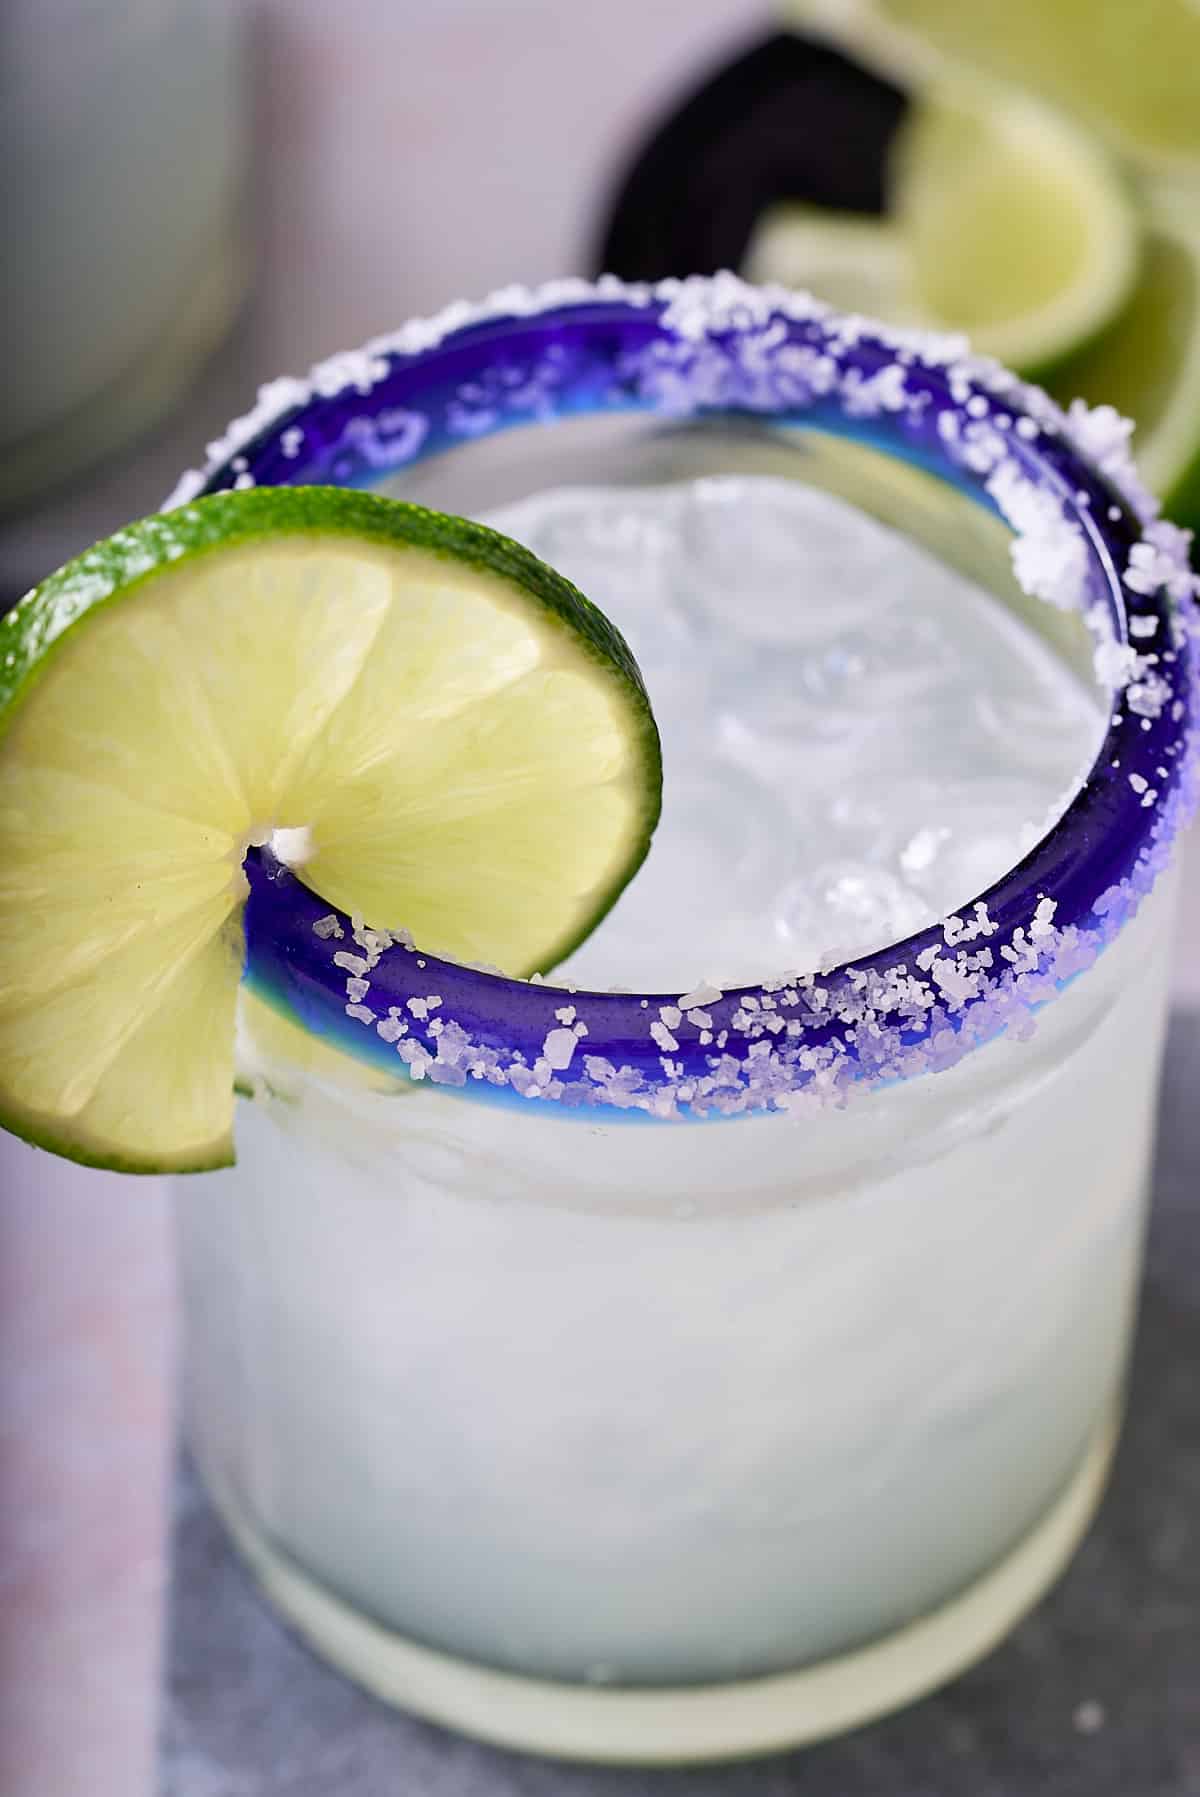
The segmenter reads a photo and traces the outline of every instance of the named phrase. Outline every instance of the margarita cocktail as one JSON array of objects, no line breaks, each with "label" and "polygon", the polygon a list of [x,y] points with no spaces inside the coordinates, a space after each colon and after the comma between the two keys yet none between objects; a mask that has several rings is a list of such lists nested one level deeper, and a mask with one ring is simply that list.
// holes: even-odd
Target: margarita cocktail
[{"label": "margarita cocktail", "polygon": [[[211,1493],[266,1588],[318,1648],[384,1697],[488,1738],[552,1753],[637,1761],[729,1756],[816,1738],[918,1696],[988,1649],[1049,1584],[1087,1526],[1115,1439],[1135,1298],[1168,974],[1172,845],[1195,797],[1194,587],[1184,534],[1155,518],[1114,412],[1058,407],[955,339],[894,333],[794,294],[721,277],[647,287],[570,282],[461,307],[268,389],[159,517],[132,525],[52,576],[10,614],[0,675],[0,1119],[60,1153],[134,1171],[217,1171],[178,1190],[189,1434]],[[33,908],[54,954],[29,951]]]},{"label": "margarita cocktail", "polygon": [[1169,837],[1183,805],[1188,680],[1181,614],[1190,583],[1167,527],[1142,524],[1116,421],[1054,408],[957,345],[886,336],[793,298],[722,282],[514,294],[405,333],[266,401],[215,457],[205,482],[371,482],[490,520],[573,578],[622,627],[642,665],[664,740],[664,815],[647,863],[595,935],[533,985],[423,955],[421,941],[335,913],[288,871],[289,837],[252,872],[238,1168],[180,1196],[192,1438],[214,1494],[269,1590],[319,1647],[384,1696],[502,1741],[597,1758],[690,1758],[760,1749],[845,1727],[934,1685],[994,1642],[1057,1573],[1092,1513],[1114,1437],[1136,1287],[1169,944]]}]

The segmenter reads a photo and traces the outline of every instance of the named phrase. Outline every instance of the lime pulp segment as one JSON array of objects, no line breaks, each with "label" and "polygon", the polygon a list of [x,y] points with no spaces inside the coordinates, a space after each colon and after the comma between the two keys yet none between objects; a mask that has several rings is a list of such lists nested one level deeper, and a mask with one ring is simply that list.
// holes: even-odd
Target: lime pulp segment
[{"label": "lime pulp segment", "polygon": [[72,1158],[139,1171],[204,1168],[230,1160],[234,1008],[242,961],[243,858],[248,844],[273,838],[301,858],[300,877],[332,904],[383,929],[407,929],[430,954],[495,963],[518,975],[551,967],[591,930],[642,860],[657,816],[661,778],[657,735],[636,666],[621,638],[575,589],[516,545],[484,528],[362,493],[307,487],[223,494],[129,528],[50,577],[0,624],[0,1123]]}]

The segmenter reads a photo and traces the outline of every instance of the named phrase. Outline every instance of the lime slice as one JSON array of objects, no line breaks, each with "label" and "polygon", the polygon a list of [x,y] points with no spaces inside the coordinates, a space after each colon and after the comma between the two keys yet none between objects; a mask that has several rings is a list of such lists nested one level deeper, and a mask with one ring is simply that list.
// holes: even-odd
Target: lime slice
[{"label": "lime slice", "polygon": [[1097,334],[1125,300],[1137,275],[1139,230],[1130,196],[1106,155],[1047,109],[1018,95],[992,93],[960,83],[953,92],[932,90],[914,107],[894,150],[895,211],[910,245],[916,305],[929,316],[967,332],[976,348],[1026,372],[1040,372]]},{"label": "lime slice", "polygon": [[1126,299],[1138,269],[1138,227],[1130,198],[1106,156],[1088,139],[1039,104],[995,87],[959,84],[953,91],[930,88],[911,108],[891,155],[889,219],[883,222],[785,204],[766,213],[752,238],[745,270],[751,278],[807,288],[840,307],[928,328],[966,332],[975,348],[1027,373],[1041,374],[1097,335]]},{"label": "lime slice", "polygon": [[1197,103],[1197,70],[1200,66],[1200,9],[1193,0],[787,0],[787,11],[797,27],[824,32],[882,72],[920,81],[950,65],[986,74],[1042,96],[1139,161],[1159,166],[1195,165],[1200,158],[1200,107]]},{"label": "lime slice", "polygon": [[887,319],[894,323],[916,322],[912,267],[908,246],[896,225],[859,214],[838,213],[790,202],[769,207],[756,221],[740,271],[752,282],[781,285],[811,292],[840,311]]},{"label": "lime slice", "polygon": [[519,974],[551,967],[591,930],[641,862],[657,817],[661,776],[657,735],[638,671],[619,634],[576,590],[517,545],[484,528],[363,493],[306,487],[224,494],[130,527],[54,574],[0,624],[0,1121],[14,1132],[77,1160],[134,1171],[201,1169],[230,1161],[234,1018],[241,964],[245,847],[271,838],[323,899],[382,928],[407,928],[430,953],[499,964]]},{"label": "lime slice", "polygon": [[1193,197],[1159,189],[1148,201],[1148,226],[1140,277],[1123,311],[1094,345],[1056,371],[1051,389],[1064,405],[1075,397],[1110,404],[1135,421],[1134,447],[1141,476],[1173,520],[1194,529],[1200,526],[1200,220]]}]

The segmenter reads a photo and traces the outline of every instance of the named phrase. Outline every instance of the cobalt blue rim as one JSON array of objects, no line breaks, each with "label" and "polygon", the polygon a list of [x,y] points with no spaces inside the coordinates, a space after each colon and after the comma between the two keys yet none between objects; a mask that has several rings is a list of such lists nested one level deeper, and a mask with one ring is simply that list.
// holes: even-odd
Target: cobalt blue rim
[{"label": "cobalt blue rim", "polygon": [[474,1095],[674,1118],[840,1104],[850,1088],[942,1068],[1004,1029],[1024,1030],[1033,1011],[1094,960],[1151,888],[1196,797],[1195,584],[1184,534],[1156,519],[1125,452],[1129,428],[1108,409],[1059,411],[1046,396],[952,340],[839,317],[805,296],[718,276],[646,287],[568,282],[533,295],[517,289],[423,322],[315,369],[308,382],[275,382],[171,501],[252,484],[366,484],[498,430],[597,413],[654,412],[669,417],[742,416],[853,436],[935,472],[1003,516],[1014,530],[1014,567],[1031,593],[1086,614],[1113,690],[1111,724],[1086,782],[1048,834],[1010,871],[957,916],[845,966],[718,993],[574,993],[459,966],[372,936],[314,896],[266,851],[248,862],[247,981],[263,998],[360,1059]]}]

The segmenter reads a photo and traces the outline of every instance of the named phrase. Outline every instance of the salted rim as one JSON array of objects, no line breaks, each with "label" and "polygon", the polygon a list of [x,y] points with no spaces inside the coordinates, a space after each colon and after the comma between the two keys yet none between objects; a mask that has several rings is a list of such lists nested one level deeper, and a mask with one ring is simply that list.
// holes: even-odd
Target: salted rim
[{"label": "salted rim", "polygon": [[605,411],[650,411],[673,417],[740,414],[860,436],[952,480],[999,513],[1013,530],[1013,571],[1027,594],[1084,615],[1094,636],[1097,674],[1113,693],[1110,726],[1085,783],[1041,842],[966,908],[900,942],[821,973],[795,973],[723,991],[703,981],[685,994],[598,992],[524,981],[426,956],[400,931],[375,930],[330,909],[266,851],[251,865],[246,925],[250,985],[273,1004],[359,1059],[474,1096],[671,1119],[810,1109],[844,1102],[849,1091],[948,1067],[998,1033],[1029,1034],[1038,1008],[1095,960],[1149,893],[1196,801],[1200,775],[1197,581],[1188,564],[1189,534],[1160,519],[1130,460],[1130,425],[1110,407],[1059,406],[991,360],[971,355],[965,340],[839,315],[810,296],[720,275],[646,285],[574,281],[503,290],[478,305],[461,304],[316,366],[306,381],[276,380],[178,484],[167,507],[232,486],[374,481],[435,453],[518,424]]}]

